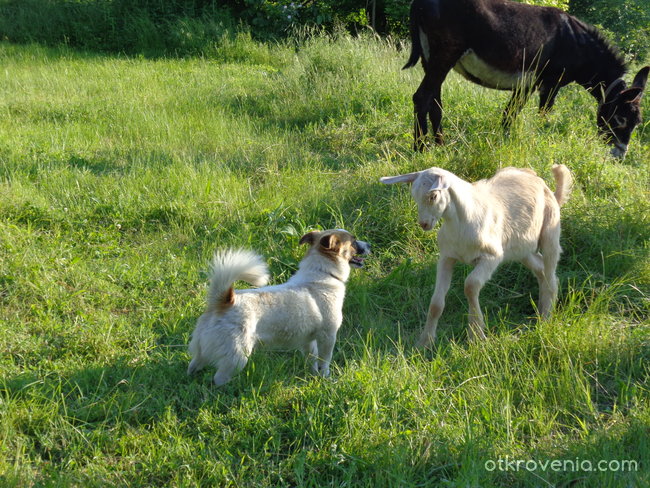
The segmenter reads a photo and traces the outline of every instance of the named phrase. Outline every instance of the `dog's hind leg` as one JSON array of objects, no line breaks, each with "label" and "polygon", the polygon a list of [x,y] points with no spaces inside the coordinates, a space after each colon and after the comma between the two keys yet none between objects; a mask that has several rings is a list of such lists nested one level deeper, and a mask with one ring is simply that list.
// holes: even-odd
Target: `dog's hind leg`
[{"label": "dog's hind leg", "polygon": [[200,341],[198,333],[195,332],[189,345],[189,352],[192,357],[191,361],[188,367],[187,374],[190,375],[204,368],[208,362],[202,357],[201,352]]},{"label": "dog's hind leg", "polygon": [[305,357],[306,362],[311,363],[311,369],[313,373],[318,374],[319,368],[319,363],[318,348],[316,340],[314,340],[305,345],[302,351]]},{"label": "dog's hind leg", "polygon": [[195,356],[191,361],[188,367],[187,374],[190,375],[194,374],[195,372],[199,371],[204,368],[206,364],[202,359],[200,356]]}]

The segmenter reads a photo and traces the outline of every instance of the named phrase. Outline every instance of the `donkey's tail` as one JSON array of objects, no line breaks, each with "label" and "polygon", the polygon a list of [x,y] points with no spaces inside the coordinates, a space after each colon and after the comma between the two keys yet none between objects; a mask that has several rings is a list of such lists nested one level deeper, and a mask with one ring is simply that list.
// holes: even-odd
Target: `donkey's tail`
[{"label": "donkey's tail", "polygon": [[566,166],[561,164],[556,164],[551,168],[556,182],[556,189],[554,193],[556,199],[559,205],[561,206],[568,200],[573,181],[572,175]]},{"label": "donkey's tail", "polygon": [[412,67],[416,65],[422,55],[422,48],[419,35],[419,27],[417,24],[416,18],[413,14],[413,6],[412,8],[410,18],[410,27],[411,45],[411,49],[410,56],[407,62],[402,69],[407,69]]},{"label": "donkey's tail", "polygon": [[266,264],[261,257],[253,252],[241,249],[230,249],[218,252],[214,256],[212,264],[212,272],[208,297],[207,311],[218,312],[223,312],[236,303],[233,287],[234,281],[241,280],[256,286],[264,286],[268,281],[269,276]]}]

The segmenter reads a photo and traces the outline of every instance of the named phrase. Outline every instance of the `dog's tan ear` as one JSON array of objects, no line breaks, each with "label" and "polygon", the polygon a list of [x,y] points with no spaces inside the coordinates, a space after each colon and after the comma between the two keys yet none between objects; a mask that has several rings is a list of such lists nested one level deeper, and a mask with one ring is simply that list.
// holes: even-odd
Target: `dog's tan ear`
[{"label": "dog's tan ear", "polygon": [[320,241],[320,245],[327,250],[337,250],[340,245],[340,240],[336,234],[329,234],[322,237]]},{"label": "dog's tan ear", "polygon": [[299,244],[306,244],[313,245],[317,234],[319,233],[315,231],[312,231],[302,236],[299,242]]}]

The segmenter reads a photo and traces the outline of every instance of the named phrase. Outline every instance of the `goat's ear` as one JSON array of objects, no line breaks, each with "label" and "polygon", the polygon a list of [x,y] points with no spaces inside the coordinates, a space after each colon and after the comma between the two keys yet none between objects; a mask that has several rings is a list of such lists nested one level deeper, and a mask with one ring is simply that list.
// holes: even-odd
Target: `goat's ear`
[{"label": "goat's ear", "polygon": [[312,231],[302,236],[299,242],[299,244],[307,244],[312,245],[315,241],[316,235],[319,233],[315,231]]},{"label": "goat's ear", "polygon": [[429,189],[429,193],[431,192],[438,191],[446,189],[450,187],[451,183],[450,179],[443,174],[435,174],[434,177],[434,181]]},{"label": "goat's ear", "polygon": [[380,182],[385,184],[406,183],[413,183],[417,178],[420,172],[415,172],[411,173],[397,176],[389,176],[380,178]]},{"label": "goat's ear", "polygon": [[430,204],[432,204],[437,200],[440,195],[440,190],[435,189],[433,190],[429,190],[427,193],[427,199]]}]

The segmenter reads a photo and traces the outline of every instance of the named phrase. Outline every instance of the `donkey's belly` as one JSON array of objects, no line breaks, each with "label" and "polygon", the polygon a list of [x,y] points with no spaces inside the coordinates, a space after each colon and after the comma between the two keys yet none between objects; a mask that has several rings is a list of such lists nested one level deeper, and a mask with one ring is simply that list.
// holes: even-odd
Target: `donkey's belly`
[{"label": "donkey's belly", "polygon": [[518,87],[521,88],[525,78],[522,76],[522,72],[518,71],[511,73],[500,70],[490,65],[477,56],[473,50],[468,49],[458,61],[453,69],[467,79],[473,82],[489,88],[508,90],[512,90]]}]

